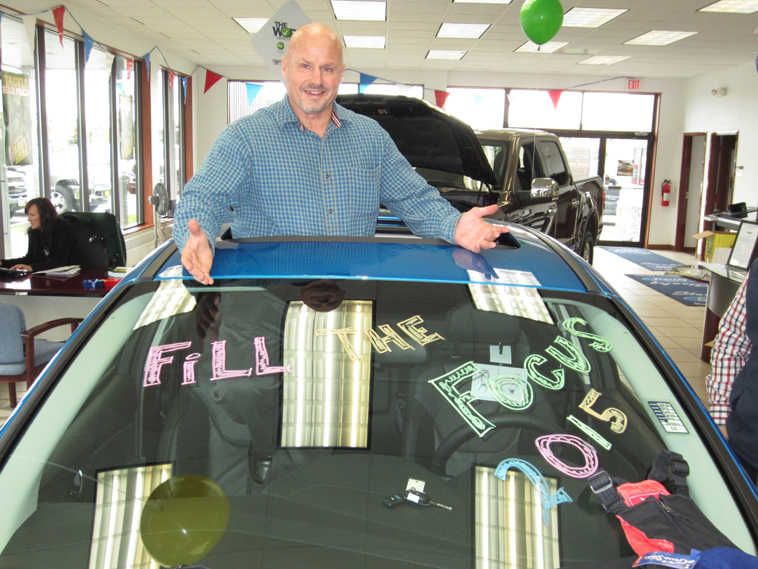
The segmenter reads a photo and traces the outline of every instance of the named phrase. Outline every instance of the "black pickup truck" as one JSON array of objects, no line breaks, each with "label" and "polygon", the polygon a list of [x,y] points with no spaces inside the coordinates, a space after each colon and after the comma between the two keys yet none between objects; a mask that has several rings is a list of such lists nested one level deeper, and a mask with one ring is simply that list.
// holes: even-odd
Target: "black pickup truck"
[{"label": "black pickup truck", "polygon": [[558,137],[547,132],[507,129],[476,132],[468,125],[420,99],[401,96],[360,94],[338,96],[337,103],[349,109],[374,119],[390,134],[400,151],[417,171],[459,210],[498,203],[501,207],[493,217],[527,225],[555,237],[587,260],[592,261],[593,249],[602,226],[603,186],[599,176],[580,181],[574,181]]}]

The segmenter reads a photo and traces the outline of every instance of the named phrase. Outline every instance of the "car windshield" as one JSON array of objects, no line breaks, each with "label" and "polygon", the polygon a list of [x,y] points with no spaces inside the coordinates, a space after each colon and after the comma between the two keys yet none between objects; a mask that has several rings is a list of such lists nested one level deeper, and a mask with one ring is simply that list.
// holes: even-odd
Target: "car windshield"
[{"label": "car windshield", "polygon": [[599,467],[630,482],[644,479],[653,459],[665,448],[681,453],[690,463],[689,491],[704,513],[741,548],[754,553],[753,542],[739,508],[692,422],[621,312],[607,298],[538,289],[525,275],[520,286],[358,280],[225,280],[201,289],[179,280],[139,283],[126,290],[72,357],[13,448],[0,475],[5,504],[0,527],[0,567],[154,567],[199,564],[210,569],[241,567],[290,568],[553,568],[632,556],[615,519],[604,511],[587,486],[587,477]]}]

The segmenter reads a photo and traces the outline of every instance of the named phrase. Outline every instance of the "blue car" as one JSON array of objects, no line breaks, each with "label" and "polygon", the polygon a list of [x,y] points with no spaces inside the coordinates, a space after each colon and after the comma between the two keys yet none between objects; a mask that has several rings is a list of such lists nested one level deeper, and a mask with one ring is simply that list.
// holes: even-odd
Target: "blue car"
[{"label": "blue car", "polygon": [[[724,545],[755,555],[758,532],[757,494],[686,381],[630,308],[585,262],[550,237],[514,225],[498,247],[478,255],[441,242],[397,234],[367,238],[276,238],[218,242],[210,286],[201,286],[186,275],[174,245],[168,243],[140,264],[99,304],[38,379],[1,430],[0,443],[0,568],[53,567],[64,569],[127,567],[456,569],[515,568],[631,567],[645,538],[658,550],[680,553],[672,528],[689,523],[696,529],[695,550]],[[674,487],[647,493],[641,503],[659,505],[655,515],[672,522],[659,536],[604,501],[609,491],[628,483],[649,482],[660,457],[668,457]],[[668,500],[676,495],[692,507],[685,512]]]}]

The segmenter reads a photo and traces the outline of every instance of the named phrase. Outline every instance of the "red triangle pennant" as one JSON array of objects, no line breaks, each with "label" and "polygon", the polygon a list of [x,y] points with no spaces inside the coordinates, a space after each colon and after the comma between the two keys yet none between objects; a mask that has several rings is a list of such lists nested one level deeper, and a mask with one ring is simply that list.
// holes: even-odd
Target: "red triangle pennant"
[{"label": "red triangle pennant", "polygon": [[550,90],[548,92],[553,104],[555,110],[557,107],[563,91],[561,90]]},{"label": "red triangle pennant", "polygon": [[52,10],[58,33],[61,46],[63,45],[63,23],[65,12],[65,7],[66,6],[62,5],[57,7]]},{"label": "red triangle pennant", "polygon": [[222,78],[222,76],[209,70],[206,70],[205,82],[204,89],[204,94],[217,82]]},{"label": "red triangle pennant", "polygon": [[444,105],[449,95],[449,92],[441,90],[435,90],[435,100],[438,107],[442,108]]},{"label": "red triangle pennant", "polygon": [[126,62],[127,80],[131,79],[132,71],[133,71],[134,61],[131,59],[127,59]]},{"label": "red triangle pennant", "polygon": [[175,77],[175,73],[172,69],[169,73],[169,90],[172,90]]}]

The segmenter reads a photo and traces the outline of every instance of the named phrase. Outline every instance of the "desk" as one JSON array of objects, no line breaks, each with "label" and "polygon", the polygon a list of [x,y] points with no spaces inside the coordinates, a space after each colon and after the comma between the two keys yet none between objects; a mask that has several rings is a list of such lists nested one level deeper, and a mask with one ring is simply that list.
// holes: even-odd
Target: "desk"
[{"label": "desk", "polygon": [[712,213],[704,216],[703,219],[714,224],[714,228],[722,227],[729,230],[738,230],[742,221],[749,221],[756,222],[758,214],[754,208],[751,208],[745,217],[740,218],[731,216],[725,213]]},{"label": "desk", "polygon": [[710,273],[710,278],[707,296],[705,320],[703,330],[703,343],[701,351],[701,361],[710,362],[710,354],[711,348],[705,345],[716,337],[720,320],[734,297],[741,283],[745,280],[747,272],[727,268],[725,264],[707,263],[698,264]]},{"label": "desk", "polygon": [[[87,290],[83,288],[82,281],[86,279],[107,278],[107,270],[83,270],[78,274],[67,279],[53,278],[32,275],[20,278],[0,277],[0,301],[18,306],[23,310],[27,328],[31,327],[52,319],[62,317],[73,317],[84,318],[107,292],[103,289]],[[64,331],[52,330],[48,339],[65,339]]]}]

